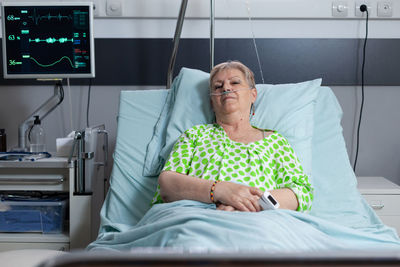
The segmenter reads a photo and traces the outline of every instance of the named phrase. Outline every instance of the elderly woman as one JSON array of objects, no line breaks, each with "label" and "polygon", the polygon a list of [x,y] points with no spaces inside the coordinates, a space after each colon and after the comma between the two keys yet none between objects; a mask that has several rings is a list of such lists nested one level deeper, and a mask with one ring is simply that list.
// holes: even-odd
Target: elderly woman
[{"label": "elderly woman", "polygon": [[257,91],[255,87],[254,75],[250,69],[238,61],[229,61],[215,66],[210,73],[210,99],[212,108],[215,113],[216,122],[213,124],[199,125],[185,131],[180,137],[174,147],[159,177],[159,186],[153,201],[154,203],[169,202],[186,199],[195,200],[207,203],[216,203],[217,209],[229,211],[239,211],[256,212],[261,210],[259,200],[265,191],[269,191],[272,196],[279,202],[280,208],[301,211],[310,211],[313,198],[313,189],[310,182],[293,150],[286,139],[276,131],[260,129],[250,124],[250,116],[254,115],[254,103],[257,97]]}]

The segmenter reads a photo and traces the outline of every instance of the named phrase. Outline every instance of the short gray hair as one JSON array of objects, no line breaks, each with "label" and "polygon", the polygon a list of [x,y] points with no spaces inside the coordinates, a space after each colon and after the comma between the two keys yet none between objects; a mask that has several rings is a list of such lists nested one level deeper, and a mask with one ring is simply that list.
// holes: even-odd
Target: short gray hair
[{"label": "short gray hair", "polygon": [[230,69],[236,69],[242,72],[245,77],[247,82],[251,88],[255,88],[255,84],[254,73],[245,65],[239,61],[235,60],[233,61],[229,61],[221,63],[213,67],[213,68],[210,73],[209,84],[210,90],[211,88],[213,79],[220,71]]}]

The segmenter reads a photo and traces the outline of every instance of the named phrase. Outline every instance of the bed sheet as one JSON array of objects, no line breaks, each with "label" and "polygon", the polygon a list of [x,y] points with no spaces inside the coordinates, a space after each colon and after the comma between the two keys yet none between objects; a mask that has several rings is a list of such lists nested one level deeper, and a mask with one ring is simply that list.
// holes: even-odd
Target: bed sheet
[{"label": "bed sheet", "polygon": [[115,151],[113,155],[114,163],[110,180],[110,186],[100,214],[101,220],[99,232],[118,231],[123,231],[136,224],[149,208],[157,185],[157,177],[144,177],[142,175],[147,144],[149,143],[154,130],[154,126],[158,119],[169,91],[164,89],[162,90],[130,91],[122,91],[120,95],[120,100],[118,120],[118,125]]},{"label": "bed sheet", "polygon": [[129,250],[139,247],[160,247],[179,248],[186,252],[195,251],[202,251],[206,253],[222,251],[239,251],[243,253],[248,252],[263,251],[284,253],[320,251],[377,250],[400,250],[400,243],[385,227],[375,228],[371,231],[365,231],[361,228],[354,229],[310,215],[288,210],[272,210],[255,213],[247,212],[228,212],[216,210],[215,205],[187,200],[183,200],[170,203],[158,204],[152,207],[140,221],[137,225],[123,232],[111,232],[101,234],[98,240],[88,247],[92,250]]},{"label": "bed sheet", "polygon": [[[312,159],[313,177],[314,175],[313,184],[315,188],[315,198],[310,214],[342,225],[354,228],[369,228],[373,229],[382,227],[382,223],[379,218],[362,197],[357,188],[357,180],[350,163],[347,152],[340,122],[342,117],[342,110],[335,95],[329,87],[321,87],[319,91],[318,100],[316,104],[314,118],[314,130],[312,152],[314,156]],[[397,235],[393,229],[393,235]]]}]

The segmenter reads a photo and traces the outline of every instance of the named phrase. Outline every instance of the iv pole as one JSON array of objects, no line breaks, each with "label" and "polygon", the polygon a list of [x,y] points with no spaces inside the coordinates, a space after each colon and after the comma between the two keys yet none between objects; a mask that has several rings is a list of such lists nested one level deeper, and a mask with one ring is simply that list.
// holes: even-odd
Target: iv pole
[{"label": "iv pole", "polygon": [[166,88],[169,89],[171,86],[173,78],[173,72],[175,64],[178,48],[182,29],[185,15],[187,6],[188,0],[182,0],[180,9],[176,26],[175,33],[173,41],[173,50],[170,59],[167,75],[167,84]]},{"label": "iv pole", "polygon": [[[173,41],[173,50],[170,58],[168,70],[167,75],[167,84],[166,89],[170,89],[173,79],[173,72],[175,64],[179,43],[187,6],[188,0],[182,0],[180,9],[176,26],[175,33]],[[214,65],[214,35],[215,29],[214,25],[215,17],[215,0],[210,0],[210,71]]]},{"label": "iv pole", "polygon": [[210,0],[210,72],[214,65],[214,38],[215,28],[214,24],[215,20],[215,0]]}]

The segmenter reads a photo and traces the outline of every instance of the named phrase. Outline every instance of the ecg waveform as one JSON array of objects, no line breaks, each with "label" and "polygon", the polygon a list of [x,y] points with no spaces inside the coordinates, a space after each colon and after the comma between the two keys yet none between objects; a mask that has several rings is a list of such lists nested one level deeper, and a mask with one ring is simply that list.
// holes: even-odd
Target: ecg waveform
[{"label": "ecg waveform", "polygon": [[65,59],[66,60],[69,62],[72,68],[77,68],[80,66],[74,66],[72,61],[68,56],[64,56],[62,57],[58,60],[52,63],[48,64],[43,64],[38,62],[35,58],[31,57],[28,57],[32,60],[38,65],[42,67],[46,67],[45,68],[53,66],[58,63]]},{"label": "ecg waveform", "polygon": [[74,42],[74,40],[73,38],[67,39],[69,38],[57,38],[59,39],[48,37],[50,38],[42,39],[38,38],[30,39],[29,37],[29,43],[33,42],[38,43],[44,42],[50,44],[56,43],[57,42],[59,43]]},{"label": "ecg waveform", "polygon": [[49,22],[52,19],[56,19],[60,21],[64,20],[62,19],[71,20],[72,18],[72,16],[70,15],[64,16],[59,13],[59,14],[54,16],[49,13],[47,15],[43,15],[37,14],[37,10],[35,8],[33,11],[33,15],[27,17],[30,19],[36,24],[34,25],[38,25],[38,24],[41,20],[45,20],[46,18]]}]

